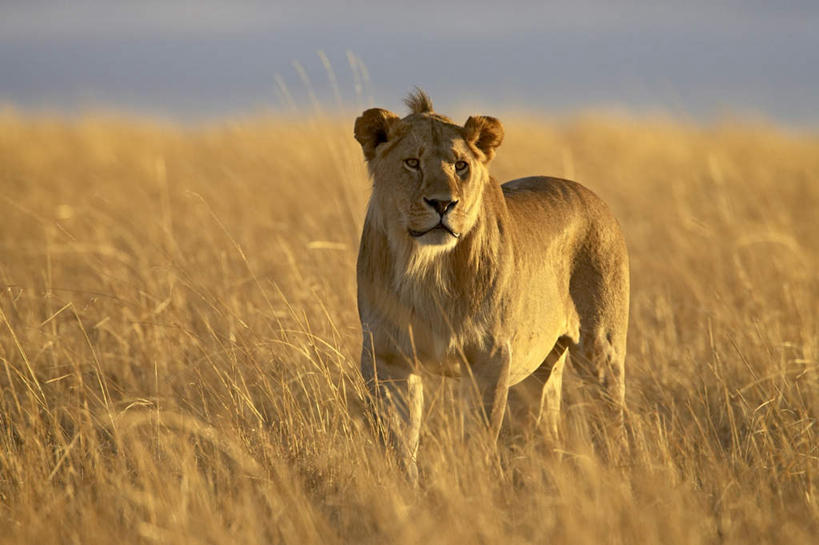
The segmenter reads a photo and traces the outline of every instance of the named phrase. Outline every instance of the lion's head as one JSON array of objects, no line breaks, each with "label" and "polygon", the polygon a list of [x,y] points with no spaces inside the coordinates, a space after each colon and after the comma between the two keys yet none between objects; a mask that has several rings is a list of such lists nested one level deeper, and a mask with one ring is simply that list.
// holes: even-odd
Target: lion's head
[{"label": "lion's head", "polygon": [[404,101],[412,112],[402,119],[392,112],[378,108],[367,109],[355,122],[354,134],[361,146],[374,182],[372,212],[375,220],[387,233],[392,243],[407,242],[432,249],[449,250],[474,226],[480,213],[485,186],[490,183],[487,167],[503,137],[503,127],[496,118],[484,116],[470,116],[463,127],[433,111],[429,97],[418,89]]}]

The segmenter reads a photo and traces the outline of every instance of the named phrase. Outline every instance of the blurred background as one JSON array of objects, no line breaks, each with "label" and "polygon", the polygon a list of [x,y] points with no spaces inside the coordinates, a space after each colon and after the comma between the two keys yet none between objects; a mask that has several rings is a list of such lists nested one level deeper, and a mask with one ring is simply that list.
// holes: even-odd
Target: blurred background
[{"label": "blurred background", "polygon": [[117,110],[190,122],[303,106],[312,100],[304,81],[309,80],[319,102],[330,107],[338,101],[326,64],[331,65],[343,105],[351,108],[372,103],[400,110],[400,100],[415,84],[427,88],[440,110],[476,108],[564,113],[600,108],[664,113],[697,119],[740,116],[765,118],[786,126],[814,128],[819,124],[819,3],[814,0],[765,1],[748,0],[664,2],[575,0],[566,2],[417,1],[409,3],[317,0],[292,2],[162,1],[121,2],[76,0],[71,2],[3,0],[0,10],[0,105],[25,110],[74,113],[90,110]]},{"label": "blurred background", "polygon": [[[227,2],[0,0],[0,545],[293,544],[434,544],[492,543],[722,545],[816,545],[819,527],[819,347],[819,0],[720,0],[530,3],[415,0],[406,6],[361,1]],[[372,184],[352,130],[355,111],[372,103],[404,113],[401,100],[416,84],[428,90],[438,109],[463,123],[467,113],[498,114],[506,128],[505,143],[490,167],[497,181],[540,173],[576,179],[600,195],[621,223],[629,248],[631,287],[627,391],[631,454],[620,462],[604,453],[621,450],[605,433],[604,411],[572,365],[566,376],[561,442],[510,426],[496,445],[466,431],[460,397],[430,381],[419,453],[421,488],[413,487],[383,443],[359,369],[361,335],[356,303],[356,257]]]}]

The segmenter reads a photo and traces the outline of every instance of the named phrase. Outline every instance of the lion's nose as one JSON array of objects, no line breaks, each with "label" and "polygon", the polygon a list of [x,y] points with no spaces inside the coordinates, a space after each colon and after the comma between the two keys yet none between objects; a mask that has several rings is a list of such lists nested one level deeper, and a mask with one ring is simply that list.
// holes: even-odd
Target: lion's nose
[{"label": "lion's nose", "polygon": [[456,206],[458,202],[457,200],[449,200],[427,199],[425,196],[424,201],[434,209],[442,216],[444,215]]}]

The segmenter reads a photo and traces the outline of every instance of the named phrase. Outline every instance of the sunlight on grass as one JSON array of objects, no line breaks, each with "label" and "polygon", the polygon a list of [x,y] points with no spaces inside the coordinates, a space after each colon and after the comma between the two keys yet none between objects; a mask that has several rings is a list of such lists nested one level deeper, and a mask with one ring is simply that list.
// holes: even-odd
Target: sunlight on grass
[{"label": "sunlight on grass", "polygon": [[662,120],[591,116],[563,122],[506,119],[506,139],[492,167],[498,180],[533,174],[571,175],[601,195],[621,221],[631,251],[632,301],[626,385],[633,458],[618,467],[601,461],[591,446],[582,386],[567,373],[566,441],[557,452],[538,437],[504,433],[497,449],[459,439],[457,408],[444,389],[430,403],[419,450],[421,487],[414,490],[378,442],[357,368],[360,336],[355,301],[355,257],[370,184],[350,120],[257,119],[192,129],[121,119],[88,118],[72,122],[4,114],[0,118],[0,528],[8,543],[547,543],[813,543],[819,532],[819,449],[815,427],[819,397],[819,276],[819,139],[752,125],[698,127]]}]

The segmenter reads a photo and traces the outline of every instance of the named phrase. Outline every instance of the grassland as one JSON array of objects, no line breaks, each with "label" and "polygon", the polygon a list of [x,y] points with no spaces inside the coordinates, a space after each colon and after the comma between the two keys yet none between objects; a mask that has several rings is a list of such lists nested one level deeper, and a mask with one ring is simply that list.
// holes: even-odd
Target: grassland
[{"label": "grassland", "polygon": [[431,404],[420,451],[422,482],[417,490],[408,485],[394,459],[385,455],[362,408],[366,394],[357,372],[359,334],[355,302],[354,261],[369,185],[349,120],[255,119],[198,129],[121,119],[52,120],[5,113],[0,122],[0,543],[292,543],[623,543],[814,543],[819,531],[819,316],[819,138],[754,124],[696,126],[665,120],[595,116],[564,121],[506,120],[507,138],[493,166],[498,180],[538,173],[574,177],[599,193],[620,217],[629,245],[633,272],[627,396],[633,456],[623,464],[604,463],[591,448],[586,424],[595,412],[576,395],[568,401],[560,456],[534,435],[505,434],[497,448],[460,441],[445,415],[458,408],[439,399]]}]

